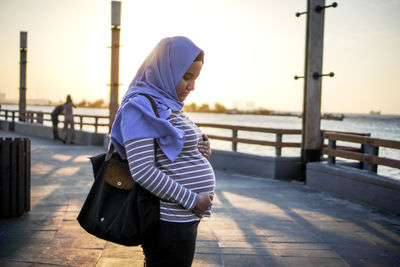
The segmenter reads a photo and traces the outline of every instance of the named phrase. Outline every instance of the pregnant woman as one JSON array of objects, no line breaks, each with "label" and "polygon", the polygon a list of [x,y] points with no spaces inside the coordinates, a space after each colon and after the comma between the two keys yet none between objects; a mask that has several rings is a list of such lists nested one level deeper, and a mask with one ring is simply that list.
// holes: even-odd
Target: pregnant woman
[{"label": "pregnant woman", "polygon": [[[132,177],[141,186],[160,198],[160,220],[157,227],[152,234],[146,237],[142,245],[145,258],[145,266],[191,266],[194,257],[197,234],[197,229],[200,219],[210,214],[214,192],[215,182],[214,172],[208,160],[211,152],[208,139],[200,130],[182,111],[186,97],[195,89],[195,82],[199,75],[204,62],[204,53],[192,41],[185,37],[173,37],[161,40],[142,64],[123,99],[111,132],[111,144],[122,159],[128,159]],[[159,117],[155,115],[151,104],[147,98],[140,94],[148,94],[155,102]]]}]

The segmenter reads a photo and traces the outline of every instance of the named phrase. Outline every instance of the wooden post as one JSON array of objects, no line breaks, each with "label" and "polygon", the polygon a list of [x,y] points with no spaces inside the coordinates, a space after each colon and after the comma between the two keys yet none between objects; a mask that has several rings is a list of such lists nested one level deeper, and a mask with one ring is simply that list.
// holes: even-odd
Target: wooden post
[{"label": "wooden post", "polygon": [[[378,156],[379,154],[379,146],[375,146],[370,144],[368,141],[365,146],[365,152],[363,153],[373,156]],[[366,165],[366,169],[370,172],[378,173],[377,172],[377,168],[379,167],[371,162],[368,162],[368,163],[364,165]]]},{"label": "wooden post", "polygon": [[44,115],[43,112],[37,112],[36,115],[36,122],[40,124],[43,124]]},{"label": "wooden post", "polygon": [[308,0],[307,13],[306,46],[304,89],[303,111],[302,132],[302,148],[301,155],[303,164],[314,161],[319,161],[322,147],[321,140],[320,124],[321,114],[321,77],[319,76],[322,72],[323,46],[324,22],[324,8],[317,13],[316,8],[318,6],[325,6],[325,0]]},{"label": "wooden post", "polygon": [[[367,144],[361,144],[360,147],[360,153],[367,154],[368,154],[369,149],[369,145]],[[368,170],[368,166],[369,164],[361,160],[360,162],[359,160],[359,168],[361,169]],[[369,133],[365,133],[367,134],[361,134],[359,135],[366,136],[370,137],[372,135]]]},{"label": "wooden post", "polygon": [[237,150],[237,142],[236,140],[238,136],[238,130],[235,128],[233,128],[232,131],[232,139],[233,137],[232,144],[232,151],[236,152]]},{"label": "wooden post", "polygon": [[25,121],[26,101],[26,74],[27,52],[27,32],[22,32],[21,30],[20,35],[20,84],[19,88],[20,92],[19,105],[19,121]]},{"label": "wooden post", "polygon": [[275,155],[278,157],[280,157],[282,152],[282,146],[281,148],[282,138],[282,134],[278,133],[276,135],[276,140]]},{"label": "wooden post", "polygon": [[98,129],[98,117],[95,117],[95,133],[97,133]]},{"label": "wooden post", "polygon": [[83,126],[83,116],[79,116],[79,118],[80,130],[82,130]]},{"label": "wooden post", "polygon": [[[334,149],[332,150],[336,149],[336,140],[331,140],[329,139],[328,148],[330,149]],[[331,164],[335,164],[336,162],[336,158],[333,156],[328,156],[328,163]]]},{"label": "wooden post", "polygon": [[120,36],[120,18],[121,2],[117,1],[112,1],[111,32],[112,32],[111,55],[111,69],[110,92],[109,119],[110,130],[113,123],[119,107],[118,99],[119,97],[119,58]]}]

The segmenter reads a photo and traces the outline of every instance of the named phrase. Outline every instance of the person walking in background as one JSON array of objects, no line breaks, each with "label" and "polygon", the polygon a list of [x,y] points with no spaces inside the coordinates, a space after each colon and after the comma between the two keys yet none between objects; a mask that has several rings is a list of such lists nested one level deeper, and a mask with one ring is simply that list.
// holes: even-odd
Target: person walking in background
[{"label": "person walking in background", "polygon": [[[215,175],[211,165],[207,159],[210,155],[211,151],[208,139],[192,121],[182,111],[185,99],[195,87],[195,81],[199,75],[203,64],[204,52],[186,37],[173,37],[161,40],[156,46],[139,69],[122,101],[111,131],[110,149],[114,149],[122,159],[127,159],[133,180],[150,192],[160,198],[160,219],[157,226],[144,239],[142,246],[145,257],[145,267],[162,266],[186,267],[191,266],[195,252],[198,224],[203,216],[210,216],[215,185]],[[148,94],[155,102],[159,117],[155,115],[150,101],[143,94]]]},{"label": "person walking in background", "polygon": [[51,117],[53,129],[53,139],[56,140],[62,140],[59,138],[58,131],[58,125],[59,121],[58,116],[63,113],[63,109],[64,109],[63,105],[57,105],[53,110],[51,114]]},{"label": "person walking in background", "polygon": [[72,144],[75,136],[74,124],[74,120],[73,109],[77,107],[73,104],[72,99],[70,95],[67,95],[66,103],[63,104],[64,116],[64,125],[63,132],[64,138],[63,142],[67,144]]}]

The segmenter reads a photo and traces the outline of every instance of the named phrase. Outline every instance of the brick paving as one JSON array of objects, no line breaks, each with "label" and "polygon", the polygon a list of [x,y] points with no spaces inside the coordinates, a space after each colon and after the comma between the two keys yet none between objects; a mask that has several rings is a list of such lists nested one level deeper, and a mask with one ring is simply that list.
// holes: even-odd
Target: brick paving
[{"label": "brick paving", "polygon": [[[252,177],[216,170],[217,188],[212,217],[203,220],[200,224],[195,258],[193,266],[367,266],[400,266],[400,218],[373,208],[310,189],[300,183],[286,182],[260,177]],[[20,218],[0,219],[0,266],[143,266],[143,257],[140,247],[125,247],[98,239],[86,233],[75,220],[93,180],[88,156],[103,152],[102,147],[70,145],[64,145],[51,140],[32,137],[31,172],[31,211]],[[0,131],[0,137],[17,136],[13,133]]]}]

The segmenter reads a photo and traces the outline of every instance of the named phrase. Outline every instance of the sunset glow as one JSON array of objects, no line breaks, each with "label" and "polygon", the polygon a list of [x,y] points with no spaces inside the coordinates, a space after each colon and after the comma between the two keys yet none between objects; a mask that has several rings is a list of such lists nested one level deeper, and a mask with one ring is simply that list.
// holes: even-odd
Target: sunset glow
[{"label": "sunset glow", "polygon": [[[303,80],[293,80],[294,75],[302,76],[304,72],[305,16],[296,17],[294,13],[305,11],[307,1],[238,0],[169,1],[155,0],[144,1],[128,0],[122,1],[120,65],[120,99],[122,97],[141,63],[159,40],[166,36],[185,35],[205,51],[205,63],[194,92],[188,97],[187,102],[210,103],[220,102],[228,107],[244,103],[279,111],[301,111],[303,100]],[[71,94],[74,101],[104,99],[108,103],[110,76],[110,16],[111,0],[58,0],[0,0],[0,16],[2,43],[0,53],[0,91],[9,99],[18,99],[19,63],[19,31],[28,31],[28,54],[27,99],[48,99],[55,102],[64,99],[67,94]],[[354,0],[350,1],[338,1],[338,8],[326,10],[323,73],[335,72],[335,78],[323,78],[322,97],[322,112],[367,113],[371,110],[380,111],[384,114],[400,114],[400,65],[400,21],[398,17],[400,10],[400,0]]]}]

